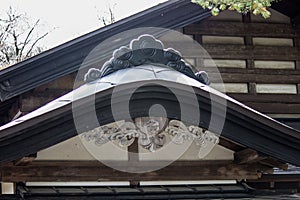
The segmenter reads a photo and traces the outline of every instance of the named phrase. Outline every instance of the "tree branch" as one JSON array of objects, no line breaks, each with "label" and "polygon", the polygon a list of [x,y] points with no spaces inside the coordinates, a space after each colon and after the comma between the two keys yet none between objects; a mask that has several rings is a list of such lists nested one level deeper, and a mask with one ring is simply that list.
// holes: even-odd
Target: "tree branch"
[{"label": "tree branch", "polygon": [[26,58],[28,58],[33,49],[37,43],[39,41],[45,37],[47,37],[45,36],[49,34],[47,33],[44,34],[44,35],[40,37],[32,44],[30,49],[28,51],[25,57]]},{"label": "tree branch", "polygon": [[29,39],[31,34],[32,34],[34,30],[38,24],[40,20],[39,18],[34,25],[32,27],[28,33],[24,41],[24,43],[20,51],[20,56],[24,55],[23,54],[23,51],[24,49],[30,41]]}]

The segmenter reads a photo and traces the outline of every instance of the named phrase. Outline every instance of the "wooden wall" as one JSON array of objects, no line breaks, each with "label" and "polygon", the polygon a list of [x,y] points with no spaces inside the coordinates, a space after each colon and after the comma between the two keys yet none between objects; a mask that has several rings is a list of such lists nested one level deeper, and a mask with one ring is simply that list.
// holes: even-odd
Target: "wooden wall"
[{"label": "wooden wall", "polygon": [[[182,30],[185,34],[189,35],[199,42],[208,54],[203,54],[197,57],[189,57],[186,59],[198,69],[207,71],[212,81],[212,86],[219,90],[223,80],[225,92],[234,98],[257,110],[267,114],[280,114],[285,117],[299,117],[300,111],[300,30],[299,25],[292,25],[289,18],[275,11],[272,11],[272,16],[270,20],[265,20],[256,16],[247,15],[243,16],[230,11],[226,11],[217,17],[213,17],[204,21],[187,26]],[[222,80],[218,77],[218,73],[212,66],[217,66],[222,78]]]}]

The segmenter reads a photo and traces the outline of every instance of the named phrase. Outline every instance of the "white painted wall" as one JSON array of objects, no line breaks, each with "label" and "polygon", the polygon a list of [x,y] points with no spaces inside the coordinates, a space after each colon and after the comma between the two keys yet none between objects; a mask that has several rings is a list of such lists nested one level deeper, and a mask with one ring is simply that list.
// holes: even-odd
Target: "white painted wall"
[{"label": "white painted wall", "polygon": [[14,183],[1,182],[1,188],[2,194],[14,194]]}]

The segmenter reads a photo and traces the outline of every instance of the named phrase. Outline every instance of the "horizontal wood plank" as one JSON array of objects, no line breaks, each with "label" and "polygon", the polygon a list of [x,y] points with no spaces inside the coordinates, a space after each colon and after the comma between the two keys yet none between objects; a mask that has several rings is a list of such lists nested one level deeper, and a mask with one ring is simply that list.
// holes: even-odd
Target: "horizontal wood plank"
[{"label": "horizontal wood plank", "polygon": [[300,95],[298,94],[232,94],[234,93],[228,94],[228,95],[235,99],[256,110],[263,113],[270,114],[299,114],[300,112]]},{"label": "horizontal wood plank", "polygon": [[245,59],[264,60],[281,61],[300,60],[300,51],[295,47],[283,46],[285,47],[273,46],[257,46],[235,45],[230,45],[211,44],[207,45],[202,45],[203,48],[207,51],[211,58],[220,59]]},{"label": "horizontal wood plank", "polygon": [[300,96],[298,93],[297,95],[291,94],[254,94],[256,95],[250,94],[227,94],[230,96],[239,101],[244,102],[249,102],[268,103],[278,103],[282,102],[289,103],[296,103],[294,104],[300,103]]},{"label": "horizontal wood plank", "polygon": [[[300,81],[300,70],[277,69],[276,70],[264,69],[241,69],[225,68],[211,69],[208,67],[200,69],[206,71],[209,75],[211,82],[216,83],[224,82],[225,83],[246,83],[250,82],[261,83],[286,84],[298,84]],[[220,75],[221,77],[223,79],[220,79]]]},{"label": "horizontal wood plank", "polygon": [[[156,171],[139,174],[138,173],[134,174],[118,171],[108,167],[98,161],[66,162],[47,162],[35,161],[26,166],[17,166],[11,165],[1,166],[1,181],[19,182],[22,181],[134,181],[146,181],[181,180],[223,180],[246,179],[258,179],[257,171],[263,171],[270,170],[270,168],[259,164],[237,164],[230,161],[218,161],[177,161],[166,167]],[[136,168],[152,165],[160,165],[162,162],[133,162],[127,167]],[[120,163],[120,165],[124,165],[126,163]]]},{"label": "horizontal wood plank", "polygon": [[246,182],[300,182],[300,174],[265,174],[263,175],[262,175],[261,179],[249,180]]},{"label": "horizontal wood plank", "polygon": [[300,103],[291,104],[283,103],[285,102],[277,103],[269,103],[251,102],[242,102],[246,105],[254,109],[263,113],[270,114],[299,114],[300,112]]},{"label": "horizontal wood plank", "polygon": [[180,50],[180,51],[184,57],[189,57],[208,59],[212,58],[215,59],[252,59],[256,60],[279,61],[287,61],[300,60],[300,52],[297,47],[283,46],[282,47],[278,46],[261,46],[243,45],[221,44],[205,44],[200,46],[196,45],[192,45],[188,43],[174,42],[167,45],[173,48]]},{"label": "horizontal wood plank", "polygon": [[260,156],[258,152],[254,150],[246,148],[246,149],[234,153],[234,161],[239,164],[250,163],[251,163],[265,159],[265,157]]},{"label": "horizontal wood plank", "polygon": [[224,36],[242,36],[249,35],[259,37],[278,37],[293,38],[299,33],[299,29],[291,26],[290,24],[283,24],[261,23],[253,23],[231,22],[208,21],[204,21],[197,24],[188,25],[184,29],[184,33],[187,34],[213,35]]},{"label": "horizontal wood plank", "polygon": [[265,159],[259,162],[265,165],[275,167],[283,170],[287,170],[288,168],[288,164],[285,163],[272,158],[269,158]]}]

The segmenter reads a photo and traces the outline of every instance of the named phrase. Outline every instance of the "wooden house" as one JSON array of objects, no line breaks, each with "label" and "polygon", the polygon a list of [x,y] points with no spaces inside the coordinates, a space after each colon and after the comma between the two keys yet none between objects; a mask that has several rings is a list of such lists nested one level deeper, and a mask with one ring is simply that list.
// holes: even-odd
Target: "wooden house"
[{"label": "wooden house", "polygon": [[[287,195],[299,193],[300,173],[297,169],[300,165],[300,56],[299,2],[294,0],[283,0],[273,5],[271,18],[267,20],[251,15],[242,15],[226,10],[213,18],[208,11],[203,9],[187,0],[175,0],[163,3],[68,42],[29,59],[0,71],[0,163],[1,199],[37,199],[42,197],[50,199],[81,198],[181,198],[260,198],[264,195],[282,198],[277,195]],[[119,152],[109,146],[100,149],[101,159],[92,155],[80,139],[81,135],[98,128],[89,122],[92,111],[103,126],[121,120],[126,120],[124,107],[119,107],[117,116],[113,116],[111,101],[113,94],[122,102],[122,98],[131,90],[135,90],[139,82],[146,85],[131,97],[130,112],[132,118],[142,120],[148,116],[150,107],[159,103],[166,109],[166,116],[156,116],[189,123],[208,131],[213,132],[212,137],[218,136],[210,152],[199,160],[197,146],[192,143],[178,159],[170,161],[169,154],[159,154],[158,158],[145,153],[144,149],[136,141]],[[163,42],[166,48],[172,48],[181,52],[184,65],[182,68],[170,65],[171,69],[162,70],[160,64],[166,63],[159,58],[151,58],[152,64],[145,62],[128,66],[109,69],[105,76],[97,75],[95,80],[109,86],[94,88],[95,82],[83,83],[84,74],[91,73],[91,68],[100,68],[112,57],[113,52],[143,34],[150,34]],[[213,114],[217,115],[216,125],[220,120],[222,111],[224,119],[222,130],[209,126]],[[182,98],[182,102],[190,115],[181,115],[178,102],[173,102],[178,92]],[[97,160],[117,161],[117,167],[123,166],[130,170],[126,172],[108,166]],[[211,84],[207,87],[205,78],[190,73],[190,69],[207,72]],[[79,109],[81,118],[86,120],[82,126],[74,121],[74,109]],[[142,168],[160,165],[165,162],[165,167],[139,173],[133,173]],[[107,44],[97,49],[97,56],[87,62],[86,57],[101,43]],[[172,31],[167,33],[166,29],[175,30],[185,36],[178,40]],[[128,186],[108,186],[110,181],[124,183]],[[177,186],[165,186],[163,181],[177,181]],[[191,117],[197,108],[201,115],[198,119]],[[181,76],[188,82],[172,81]],[[123,37],[117,38],[124,30],[130,33]],[[109,37],[114,37],[113,43],[104,43]],[[122,70],[126,70],[126,77],[120,78]],[[164,71],[158,77],[155,69]],[[149,66],[153,77],[148,79]],[[224,90],[226,95],[211,89]],[[172,147],[171,150],[175,155],[178,148]],[[75,94],[79,94],[79,98],[71,99]],[[132,49],[128,52],[134,54],[138,52]],[[172,51],[171,55],[175,57],[179,55]],[[87,106],[93,101],[93,109]],[[204,51],[198,51],[199,44]],[[155,29],[141,27],[160,27]],[[160,53],[168,52],[163,48]],[[200,106],[195,107],[193,100]]]}]

